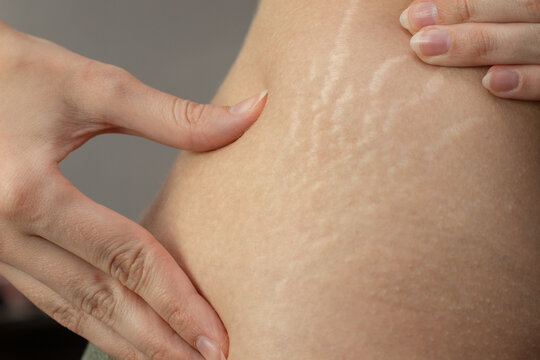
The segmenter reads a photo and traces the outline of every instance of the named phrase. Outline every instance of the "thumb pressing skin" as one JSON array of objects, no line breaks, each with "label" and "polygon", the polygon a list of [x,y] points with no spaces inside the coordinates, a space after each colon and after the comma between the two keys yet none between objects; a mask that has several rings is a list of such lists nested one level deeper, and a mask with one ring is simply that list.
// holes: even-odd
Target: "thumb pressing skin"
[{"label": "thumb pressing skin", "polygon": [[116,131],[148,138],[166,145],[189,151],[210,151],[224,146],[238,139],[257,120],[265,106],[268,92],[266,90],[243,101],[231,107],[196,103],[161,92],[145,85],[141,82],[137,82],[124,91],[120,99],[115,100],[115,105],[106,110],[105,121],[117,127]]}]

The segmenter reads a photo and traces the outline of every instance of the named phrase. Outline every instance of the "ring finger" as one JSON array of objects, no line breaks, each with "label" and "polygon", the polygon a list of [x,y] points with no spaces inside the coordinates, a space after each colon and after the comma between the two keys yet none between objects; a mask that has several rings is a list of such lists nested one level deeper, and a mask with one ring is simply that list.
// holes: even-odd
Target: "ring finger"
[{"label": "ring finger", "polygon": [[479,66],[501,64],[540,64],[540,24],[481,24],[468,23],[444,26],[442,25],[425,27],[416,34],[411,40],[411,47],[424,62],[435,65],[452,66]]}]

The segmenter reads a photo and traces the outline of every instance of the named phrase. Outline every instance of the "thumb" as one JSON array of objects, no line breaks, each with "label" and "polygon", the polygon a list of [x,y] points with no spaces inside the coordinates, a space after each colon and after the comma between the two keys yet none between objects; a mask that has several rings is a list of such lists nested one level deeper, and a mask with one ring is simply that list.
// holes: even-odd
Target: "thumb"
[{"label": "thumb", "polygon": [[163,144],[185,150],[198,151],[208,151],[222,147],[238,139],[258,118],[266,104],[267,94],[266,90],[231,107],[200,104],[173,96],[154,89],[144,84],[124,71],[124,76],[114,76],[114,86],[106,86],[101,95],[94,97],[97,101],[96,105],[100,120],[110,125],[110,131],[145,137]]}]

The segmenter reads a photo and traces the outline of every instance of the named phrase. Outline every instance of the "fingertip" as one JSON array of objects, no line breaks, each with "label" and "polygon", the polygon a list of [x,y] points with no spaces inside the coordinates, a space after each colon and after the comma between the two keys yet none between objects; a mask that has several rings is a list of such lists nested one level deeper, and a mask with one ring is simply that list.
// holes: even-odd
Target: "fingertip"
[{"label": "fingertip", "polygon": [[196,348],[206,360],[227,360],[223,352],[215,341],[212,340],[203,335],[198,337],[196,341]]},{"label": "fingertip", "polygon": [[491,91],[490,87],[491,77],[491,70],[483,77],[482,82],[483,87],[489,91]]},{"label": "fingertip", "polygon": [[438,12],[437,8],[435,4],[431,2],[422,2],[410,5],[400,16],[400,22],[402,26],[406,29],[412,34],[427,26],[434,25],[438,23]]},{"label": "fingertip", "polygon": [[204,125],[196,129],[192,132],[192,145],[188,150],[199,151],[209,151],[217,149],[233,142],[242,137],[247,130],[258,120],[267,102],[268,94],[268,90],[265,90],[260,93],[245,100],[231,107],[215,107],[213,111],[207,114],[208,121],[202,121]]},{"label": "fingertip", "polygon": [[401,26],[410,32],[411,32],[411,28],[410,26],[408,14],[409,14],[409,8],[407,8],[401,13],[400,18],[400,22]]},{"label": "fingertip", "polygon": [[[186,305],[189,309],[189,313],[196,315],[193,319],[195,321],[191,327],[194,332],[187,338],[193,345],[194,343],[196,349],[200,351],[199,342],[201,338],[206,338],[207,340],[211,340],[213,348],[220,350],[218,351],[210,351],[215,354],[221,353],[228,354],[229,350],[229,339],[227,331],[223,322],[219,316],[216,309],[210,304],[208,300],[199,293],[195,293]],[[221,358],[217,356],[216,360],[221,360]],[[209,345],[205,340],[204,344]],[[210,359],[205,356],[206,360]]]},{"label": "fingertip", "polygon": [[495,95],[501,97],[509,97],[513,95],[519,89],[521,81],[520,74],[512,69],[504,68],[491,68],[488,72],[484,77],[482,81],[483,86],[489,91]]},{"label": "fingertip", "polygon": [[238,135],[240,136],[256,122],[259,118],[266,105],[268,97],[268,90],[265,90],[235,105],[231,106],[228,110],[229,114],[233,117],[228,123],[221,123],[226,127],[233,128],[237,128],[243,131]]},{"label": "fingertip", "polygon": [[268,94],[268,90],[265,90],[260,93],[249,98],[229,108],[229,112],[234,115],[249,113],[253,111],[258,109],[259,105],[261,105],[266,102],[262,100],[266,100]]},{"label": "fingertip", "polygon": [[434,27],[428,27],[423,29],[414,35],[410,40],[410,47],[423,61],[432,64],[436,64],[443,65],[447,59],[452,46],[452,41],[450,33],[442,28]]}]

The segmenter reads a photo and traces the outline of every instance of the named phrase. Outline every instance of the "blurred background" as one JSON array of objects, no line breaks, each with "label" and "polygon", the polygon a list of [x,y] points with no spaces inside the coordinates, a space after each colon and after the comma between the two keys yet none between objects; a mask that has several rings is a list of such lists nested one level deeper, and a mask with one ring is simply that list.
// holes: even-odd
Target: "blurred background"
[{"label": "blurred background", "polygon": [[[148,85],[184,98],[200,102],[209,102],[226,74],[240,48],[258,0],[91,0],[0,0],[0,19],[18,30],[53,41],[73,51],[88,57],[125,68]],[[176,150],[146,140],[124,135],[102,135],[92,140],[61,163],[62,172],[83,192],[96,201],[134,220],[138,219],[157,193],[178,153]],[[0,277],[0,360],[49,359],[79,359],[86,342],[50,320],[30,304],[4,280]]]}]

